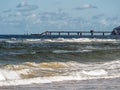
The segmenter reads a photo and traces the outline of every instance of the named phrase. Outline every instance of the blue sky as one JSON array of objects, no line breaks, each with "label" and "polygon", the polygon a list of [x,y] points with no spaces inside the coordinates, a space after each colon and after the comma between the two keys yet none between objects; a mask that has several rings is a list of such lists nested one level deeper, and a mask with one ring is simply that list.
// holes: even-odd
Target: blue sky
[{"label": "blue sky", "polygon": [[120,6],[120,0],[0,0],[0,34],[15,34],[34,33],[40,33],[44,31],[53,30],[78,30],[85,31],[83,30],[89,31],[87,30],[93,29],[97,31],[103,30],[110,31],[115,27],[119,26],[120,24],[120,10],[119,12]]}]

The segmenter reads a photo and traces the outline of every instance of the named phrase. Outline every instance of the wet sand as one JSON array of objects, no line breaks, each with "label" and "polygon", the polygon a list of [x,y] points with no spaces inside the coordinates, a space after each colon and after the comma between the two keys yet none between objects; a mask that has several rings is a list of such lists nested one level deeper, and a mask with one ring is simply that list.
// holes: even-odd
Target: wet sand
[{"label": "wet sand", "polygon": [[10,86],[4,87],[6,86],[0,87],[0,90],[120,90],[120,78],[116,78],[114,79],[105,79],[91,80],[75,81],[67,81],[57,82],[42,84],[38,84],[26,85],[14,86]]}]

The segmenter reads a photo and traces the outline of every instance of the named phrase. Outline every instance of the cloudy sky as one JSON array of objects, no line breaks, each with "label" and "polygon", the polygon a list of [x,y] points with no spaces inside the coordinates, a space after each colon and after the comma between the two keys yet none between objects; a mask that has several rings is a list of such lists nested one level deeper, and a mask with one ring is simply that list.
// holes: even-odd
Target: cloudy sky
[{"label": "cloudy sky", "polygon": [[78,30],[85,31],[83,30],[89,31],[87,30],[93,29],[97,31],[103,30],[110,31],[115,27],[120,26],[120,10],[119,12],[120,6],[120,0],[0,0],[0,34],[16,34],[35,33],[40,33],[44,31],[53,30]]}]

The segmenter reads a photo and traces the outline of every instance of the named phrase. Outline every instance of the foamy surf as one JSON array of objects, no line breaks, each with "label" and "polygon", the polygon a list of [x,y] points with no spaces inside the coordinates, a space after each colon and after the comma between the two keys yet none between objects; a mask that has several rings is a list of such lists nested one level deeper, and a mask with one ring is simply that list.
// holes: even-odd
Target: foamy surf
[{"label": "foamy surf", "polygon": [[81,53],[88,52],[92,52],[92,50],[83,50],[77,49],[79,50],[54,50],[53,53],[59,53],[57,54],[62,53]]},{"label": "foamy surf", "polygon": [[0,81],[4,81],[15,80],[20,79],[20,77],[17,72],[10,70],[12,71],[8,70],[0,70]]},{"label": "foamy surf", "polygon": [[120,54],[119,56],[120,48],[120,40],[118,39],[99,39],[91,38],[93,39],[88,38],[84,38],[74,39],[76,38],[69,39],[60,38],[56,39],[6,39],[0,40],[0,86],[22,85],[28,84],[39,83],[49,83],[62,81],[67,80],[87,80],[92,79],[109,78],[113,78],[120,77]]},{"label": "foamy surf", "polygon": [[74,38],[70,39],[59,38],[57,39],[45,39],[46,42],[89,42],[87,43],[92,42],[118,42],[120,40],[116,39],[104,39],[90,38],[76,38],[78,39]]},{"label": "foamy surf", "polygon": [[88,63],[84,64],[76,62],[61,62],[37,63],[27,62],[29,63],[24,63],[20,65],[7,65],[1,66],[0,73],[0,86],[5,86],[18,85],[22,85],[38,83],[49,83],[62,81],[69,80],[88,80],[92,79],[109,78],[113,78],[120,77],[120,60],[116,60],[116,61],[107,62],[97,63]]},{"label": "foamy surf", "polygon": [[87,75],[94,76],[98,76],[107,75],[107,71],[100,69],[102,70],[98,70],[88,71],[83,71],[82,73]]},{"label": "foamy surf", "polygon": [[11,39],[1,39],[0,42],[4,42],[2,41],[9,43],[42,43],[55,42],[59,42],[63,43],[64,42],[68,42],[75,43],[76,42],[77,43],[82,42],[80,43],[84,42],[82,43],[96,42],[109,42],[107,43],[114,42],[120,42],[120,40],[118,39],[104,39],[90,38],[72,38],[68,39],[62,38],[59,38],[55,39],[13,39],[15,40]]}]

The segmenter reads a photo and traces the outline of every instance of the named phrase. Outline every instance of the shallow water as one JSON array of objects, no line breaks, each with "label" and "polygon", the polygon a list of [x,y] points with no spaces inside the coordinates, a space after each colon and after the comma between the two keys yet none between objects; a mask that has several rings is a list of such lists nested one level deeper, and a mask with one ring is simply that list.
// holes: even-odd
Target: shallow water
[{"label": "shallow water", "polygon": [[20,85],[36,83],[50,83],[54,81],[75,80],[87,80],[91,79],[108,78],[113,78],[120,77],[120,40],[118,39],[91,39],[87,38],[75,39],[67,39],[60,38],[56,39],[6,39],[1,39],[0,42],[0,86],[9,85]]}]

